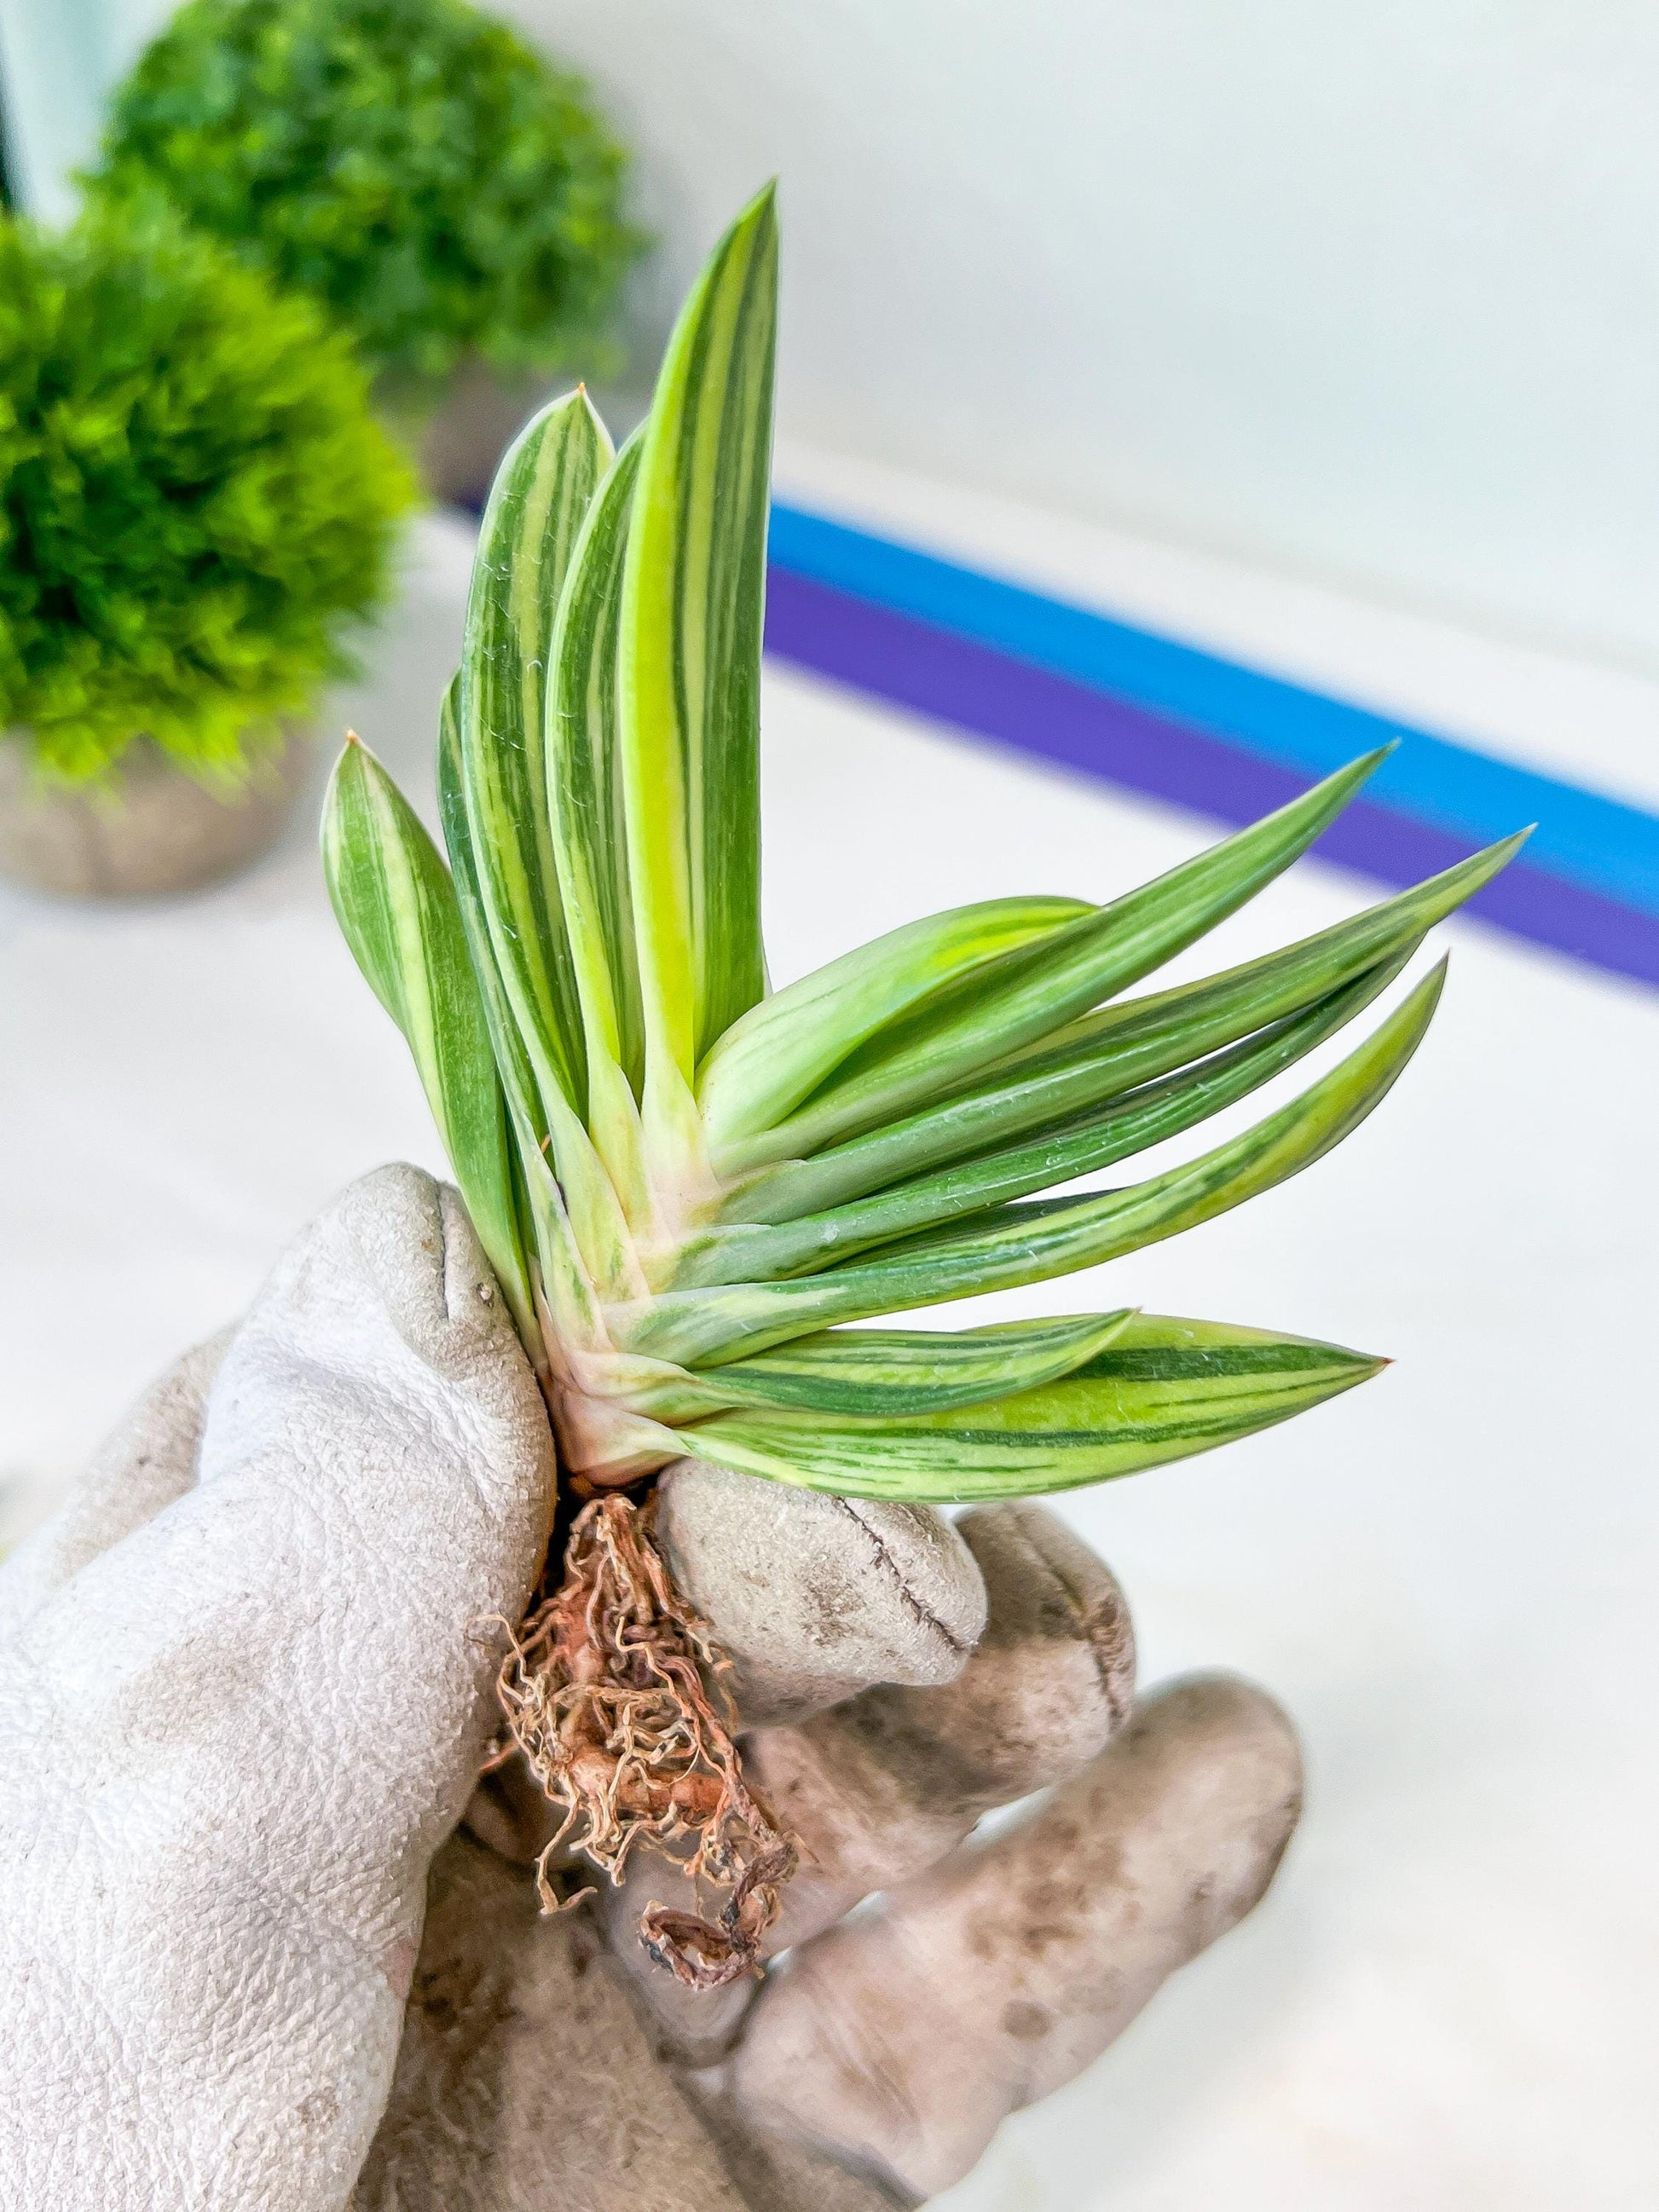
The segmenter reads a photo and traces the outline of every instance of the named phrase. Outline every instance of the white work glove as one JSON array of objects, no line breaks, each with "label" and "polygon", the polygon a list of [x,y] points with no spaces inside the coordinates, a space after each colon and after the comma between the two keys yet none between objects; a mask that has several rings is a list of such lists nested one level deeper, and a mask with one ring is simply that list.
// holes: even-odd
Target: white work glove
[{"label": "white work glove", "polygon": [[[680,1583],[733,1654],[748,1770],[805,1848],[772,1947],[796,1947],[767,1981],[696,1996],[650,1961],[634,1932],[644,1904],[689,1902],[674,1867],[637,1853],[625,1888],[563,1919],[541,1919],[528,1867],[545,1817],[509,1769],[467,1803],[496,1718],[489,1620],[517,1620],[535,1587],[552,1516],[552,1448],[536,1388],[456,1196],[411,1169],[386,1169],[352,1188],[291,1249],[240,1328],[186,1358],[137,1408],[60,1513],[0,1573],[0,2212],[852,2212],[928,2195],[969,2169],[1006,2113],[1061,2084],[1099,2051],[1170,1972],[1250,1907],[1272,1876],[1299,1802],[1296,1742],[1275,1707],[1243,1684],[1206,1677],[1146,1698],[1119,1733],[1133,1672],[1127,1620],[1111,1577],[1042,1508],[994,1508],[951,1528],[927,1512],[823,1499],[684,1462],[665,1480],[659,1534]],[[985,1844],[955,1848],[982,1811],[1071,1774],[1039,1808]],[[872,1888],[893,1892],[884,1912],[832,1925]]]}]

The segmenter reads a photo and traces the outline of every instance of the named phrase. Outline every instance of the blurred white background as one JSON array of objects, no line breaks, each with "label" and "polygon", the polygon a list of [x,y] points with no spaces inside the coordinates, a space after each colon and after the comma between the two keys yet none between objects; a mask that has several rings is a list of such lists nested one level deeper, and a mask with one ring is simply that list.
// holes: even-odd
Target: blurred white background
[{"label": "blurred white background", "polygon": [[[499,0],[499,10],[589,75],[640,160],[639,210],[663,242],[635,302],[642,356],[732,209],[770,173],[784,176],[788,246],[782,424],[811,443],[1219,548],[1520,635],[1659,669],[1659,9],[1644,0]],[[0,0],[0,50],[15,70],[32,43],[123,66],[167,11],[163,0]],[[16,157],[44,195],[91,131],[91,103],[60,114],[35,102],[19,121]]]},{"label": "blurred white background", "polygon": [[774,170],[786,185],[785,427],[804,439],[1086,514],[1216,544],[1509,629],[1659,661],[1659,9],[1634,0],[509,0],[506,11],[588,70],[642,156],[644,213],[665,237],[653,305],[664,315],[733,204]]}]

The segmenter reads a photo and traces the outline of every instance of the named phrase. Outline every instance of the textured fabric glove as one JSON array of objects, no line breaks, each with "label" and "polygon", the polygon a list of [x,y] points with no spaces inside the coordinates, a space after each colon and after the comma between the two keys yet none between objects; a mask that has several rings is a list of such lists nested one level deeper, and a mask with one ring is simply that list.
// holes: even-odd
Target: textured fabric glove
[{"label": "textured fabric glove", "polygon": [[[969,2168],[1005,2113],[1058,2086],[1100,2051],[1170,1970],[1246,1911],[1268,1881],[1297,1814],[1299,1763],[1287,1723],[1259,1692],[1218,1677],[1177,1683],[1133,1708],[1129,1624],[1110,1577],[1041,1508],[999,1507],[963,1520],[787,1492],[686,1462],[665,1479],[659,1531],[678,1578],[732,1652],[748,1767],[804,1848],[773,1943],[790,1954],[764,1981],[696,1996],[650,1962],[634,1933],[644,1904],[690,1902],[675,1867],[637,1854],[624,1888],[563,1919],[540,1918],[529,1868],[546,1816],[509,1771],[471,1795],[495,1716],[491,1619],[516,1620],[535,1586],[550,1525],[555,1469],[538,1392],[457,1199],[416,1170],[386,1169],[356,1185],[299,1239],[240,1328],[189,1356],[140,1402],[60,1513],[0,1571],[0,2201],[3,2211],[244,2212],[716,2212],[770,2206],[844,2212],[924,2197]],[[1039,1808],[982,1844],[960,1842],[986,1809],[1058,1782]],[[872,1889],[890,1893],[884,1910],[837,1924]]]}]

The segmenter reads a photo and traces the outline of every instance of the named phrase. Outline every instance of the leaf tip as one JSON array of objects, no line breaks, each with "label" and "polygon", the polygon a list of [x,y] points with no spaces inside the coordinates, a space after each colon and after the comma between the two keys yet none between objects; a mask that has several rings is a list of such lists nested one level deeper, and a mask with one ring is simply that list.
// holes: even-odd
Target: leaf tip
[{"label": "leaf tip", "polygon": [[777,229],[777,200],[780,179],[775,175],[765,183],[744,208],[732,226],[729,235],[735,237],[751,233],[775,234]]},{"label": "leaf tip", "polygon": [[1372,1353],[1349,1347],[1342,1347],[1346,1357],[1354,1366],[1364,1370],[1365,1377],[1376,1374],[1395,1364],[1394,1356]]},{"label": "leaf tip", "polygon": [[1406,996],[1384,1029],[1395,1024],[1401,1032],[1410,1032],[1420,1038],[1437,1009],[1445,985],[1451,954],[1443,954]]}]

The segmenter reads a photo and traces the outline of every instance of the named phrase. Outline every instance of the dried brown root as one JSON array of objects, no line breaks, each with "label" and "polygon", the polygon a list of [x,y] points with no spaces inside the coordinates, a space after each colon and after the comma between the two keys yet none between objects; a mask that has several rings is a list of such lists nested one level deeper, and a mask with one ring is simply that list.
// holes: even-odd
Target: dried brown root
[{"label": "dried brown root", "polygon": [[552,1868],[556,1854],[574,1848],[617,1883],[632,1850],[644,1838],[682,1858],[695,1882],[728,1893],[712,1919],[653,1904],[641,1917],[641,1936],[648,1950],[688,1988],[718,1989],[754,1969],[781,1888],[795,1869],[795,1848],[744,1783],[732,1731],[735,1718],[719,1678],[725,1662],[707,1626],[674,1589],[653,1537],[654,1504],[611,1493],[584,1506],[569,1530],[562,1583],[513,1637],[498,1681],[509,1745],[522,1752],[539,1785],[565,1818],[537,1864],[544,1910],[565,1908]]}]

